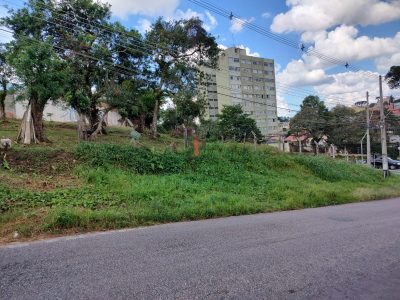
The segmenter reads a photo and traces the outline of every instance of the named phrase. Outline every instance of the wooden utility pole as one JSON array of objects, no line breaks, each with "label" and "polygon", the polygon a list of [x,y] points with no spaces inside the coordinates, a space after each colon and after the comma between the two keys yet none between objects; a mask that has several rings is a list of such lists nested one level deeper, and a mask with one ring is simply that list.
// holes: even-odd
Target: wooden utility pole
[{"label": "wooden utility pole", "polygon": [[371,166],[371,154],[370,135],[370,124],[369,105],[369,93],[367,90],[366,95],[366,99],[367,103],[366,108],[366,119],[367,127],[366,131],[367,147],[367,165],[370,166]]},{"label": "wooden utility pole", "polygon": [[385,119],[384,108],[384,104],[382,86],[382,77],[380,74],[379,78],[379,82],[380,100],[380,119],[381,137],[382,157],[382,167],[384,175],[384,178],[386,178],[388,174],[388,164],[387,151],[386,130]]}]

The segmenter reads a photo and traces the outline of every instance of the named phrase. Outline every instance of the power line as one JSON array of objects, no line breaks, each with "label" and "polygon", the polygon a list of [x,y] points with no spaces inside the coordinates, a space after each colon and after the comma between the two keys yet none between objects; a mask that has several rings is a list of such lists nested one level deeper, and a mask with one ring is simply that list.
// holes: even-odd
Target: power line
[{"label": "power line", "polygon": [[[150,47],[147,45],[151,45],[157,49],[160,49],[160,46],[147,42],[146,43],[139,39],[134,36],[130,35],[130,34],[120,30],[116,30],[112,27],[97,23],[97,26],[92,23],[94,22],[89,22],[85,19],[79,16],[75,15],[74,14],[74,18],[82,19],[85,21],[77,21],[83,24],[88,25],[95,28],[101,28],[102,32],[114,33],[118,32],[119,33],[135,40],[136,41],[134,44],[135,46],[140,48],[141,50],[136,49],[138,48],[132,48],[124,44],[124,45],[116,43],[118,45],[127,49],[134,51],[141,51],[142,53],[149,54],[155,49]],[[330,95],[324,95],[323,93],[312,91],[314,92],[307,92],[307,93],[323,95],[326,98],[330,98],[329,101],[332,102],[332,100],[337,99],[336,104],[342,104],[337,101],[341,101],[342,99],[338,97],[333,97]],[[58,15],[64,15],[68,12],[60,13],[62,12],[56,12],[43,4],[40,5],[40,7],[46,9],[46,8]],[[54,19],[59,21],[65,24],[69,24],[77,28],[77,25],[62,19],[54,18]],[[55,25],[59,25],[51,21],[40,18],[36,16],[32,16],[32,17],[40,19]],[[303,89],[292,87],[289,88],[294,89],[303,90]],[[71,29],[71,28],[61,25],[62,27],[67,29]],[[164,50],[165,51],[170,52],[174,52],[170,49]],[[10,3],[13,3],[7,0],[0,0]],[[176,51],[173,55],[179,55]],[[284,83],[276,83],[279,84],[284,85]],[[72,29],[75,31],[77,29]]]},{"label": "power line", "polygon": [[[118,30],[117,31],[113,28],[108,26],[104,26],[103,24],[94,25],[93,22],[88,22],[85,18],[85,21],[77,21],[83,24],[88,25],[92,27],[97,28],[101,27],[103,32],[114,33],[118,32],[119,33],[135,40],[134,45],[139,48],[132,48],[124,44],[114,43],[117,45],[130,50],[138,52],[141,52],[145,54],[150,54],[155,49],[152,49],[147,46],[150,43],[145,43],[141,40],[125,32]],[[72,30],[76,32],[77,25],[68,21],[52,17],[55,19],[65,24],[70,24],[75,28],[71,28],[61,25],[55,23],[36,16],[32,16],[32,17],[40,19],[52,24],[68,29]],[[324,95],[321,93],[311,92],[311,94],[319,94],[324,96],[329,102],[333,102],[334,98],[331,96]],[[295,89],[301,90],[303,89],[286,86],[288,87],[285,88],[294,90]],[[48,5],[47,8],[58,15],[62,15],[62,13],[58,13],[53,10],[51,10]],[[341,101],[343,100],[339,100],[333,103],[342,104]],[[80,17],[80,16],[74,15],[74,18],[84,19]],[[46,5],[40,5],[40,7],[46,9]],[[293,96],[293,92],[285,92],[288,94]],[[12,3],[10,1],[6,0],[0,0],[5,2]],[[274,82],[276,85],[280,85],[281,83]],[[84,30],[88,33],[92,33],[86,30]],[[160,47],[156,44],[157,49]],[[306,92],[302,92],[303,94],[308,93]],[[67,12],[63,13],[67,15]],[[176,51],[175,55],[178,55]]]},{"label": "power line", "polygon": [[[226,94],[218,92],[217,93],[217,94],[233,98],[239,99],[243,101],[253,103],[255,104],[267,106],[275,108],[286,109],[295,112],[300,112],[295,110],[277,106],[275,105],[265,103],[251,100],[233,96]],[[76,55],[82,56],[93,60],[104,62],[108,62],[102,59],[97,58],[92,56],[80,53],[74,51]],[[331,123],[327,122],[320,122],[312,121],[308,123],[319,124],[323,124],[328,125]],[[42,41],[36,39],[30,38],[25,36],[25,37],[33,42],[42,43]],[[12,34],[16,34],[11,31],[0,28],[1,31]],[[70,50],[62,47],[56,46],[51,46],[53,47],[61,49],[67,51],[72,51]],[[330,125],[337,125],[336,123],[334,124],[333,123]],[[127,75],[129,75],[125,73],[121,74]],[[121,72],[119,71],[115,70],[117,71],[115,72]]]},{"label": "power line", "polygon": [[[276,41],[304,52],[305,48],[304,43],[298,43],[294,41],[281,36],[277,34],[271,32],[262,27],[252,23],[234,14],[207,1],[203,0],[187,0],[193,3],[231,20],[238,22],[243,26]],[[357,72],[362,70],[354,66],[349,64],[349,62],[340,60],[336,58],[326,55],[314,49],[309,49],[306,54],[312,55],[328,62],[334,65],[338,65]],[[378,77],[374,74],[364,74],[364,75],[375,79]]]},{"label": "power line", "polygon": [[[94,60],[110,64],[112,64],[112,62],[106,61],[102,59],[96,58],[96,57],[84,54],[62,47],[50,45],[51,47],[60,49],[66,51],[71,51],[73,52],[77,55],[85,57]],[[237,98],[239,99],[243,99],[241,100],[246,101],[268,106],[276,108],[284,109],[288,109],[289,108],[274,106],[276,105],[271,105],[264,103],[250,100],[241,98]],[[25,36],[22,37],[29,39],[32,42],[42,43],[42,41],[32,38]],[[121,71],[116,70],[116,72],[126,75],[128,75],[132,76],[135,72],[135,70],[131,69],[127,68],[132,71],[132,74],[122,73],[121,72]],[[1,31],[9,33],[16,35],[13,32],[2,28],[0,28],[0,32]],[[117,67],[112,65],[113,68]],[[19,35],[17,36],[21,36],[23,35]]]},{"label": "power line", "polygon": [[[242,98],[237,98],[244,101],[256,103],[261,104],[265,104],[263,103],[254,101]],[[275,107],[282,109],[287,109],[287,108],[270,105],[266,105],[268,106]],[[73,50],[71,50],[56,46],[57,48],[62,49],[67,51],[71,51]],[[77,54],[86,57],[88,57],[88,55],[85,55],[81,53],[79,54],[74,51]],[[290,109],[287,110],[294,111],[296,110]],[[8,33],[12,33],[14,32],[8,31]],[[99,60],[99,59],[92,57],[90,57],[98,60]],[[112,62],[108,62],[108,63],[113,64]],[[102,61],[104,62],[104,60],[100,60]],[[114,64],[113,67],[115,67]],[[122,46],[125,47],[127,46]],[[52,23],[51,21],[50,23]],[[137,50],[136,48],[135,50]]]}]

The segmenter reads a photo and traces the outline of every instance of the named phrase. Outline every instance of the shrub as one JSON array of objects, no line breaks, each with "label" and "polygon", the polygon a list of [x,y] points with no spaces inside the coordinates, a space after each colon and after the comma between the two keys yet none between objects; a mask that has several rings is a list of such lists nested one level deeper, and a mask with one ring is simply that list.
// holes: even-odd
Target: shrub
[{"label": "shrub", "polygon": [[162,153],[152,151],[147,148],[142,148],[109,144],[80,143],[76,151],[78,158],[83,159],[93,166],[98,167],[108,166],[112,165],[132,170],[140,174],[163,174],[183,172],[187,166],[189,156],[187,152],[179,153],[170,151],[166,151]]}]

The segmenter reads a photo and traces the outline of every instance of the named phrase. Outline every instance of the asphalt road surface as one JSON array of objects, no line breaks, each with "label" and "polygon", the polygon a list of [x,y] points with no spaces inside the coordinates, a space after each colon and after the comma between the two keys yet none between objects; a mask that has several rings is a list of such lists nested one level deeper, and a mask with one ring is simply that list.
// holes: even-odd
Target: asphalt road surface
[{"label": "asphalt road surface", "polygon": [[388,200],[295,211],[170,224],[129,230],[90,234],[0,247],[0,299],[258,299],[400,299],[400,199]]}]

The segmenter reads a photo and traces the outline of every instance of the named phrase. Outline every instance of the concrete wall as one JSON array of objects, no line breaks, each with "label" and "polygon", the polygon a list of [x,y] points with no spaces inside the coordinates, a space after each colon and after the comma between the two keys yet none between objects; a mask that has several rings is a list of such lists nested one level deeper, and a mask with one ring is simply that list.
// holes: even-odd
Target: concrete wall
[{"label": "concrete wall", "polygon": [[[61,102],[56,103],[50,102],[45,108],[43,117],[45,121],[68,122],[77,122],[78,117],[77,112],[73,109],[67,106]],[[13,95],[8,95],[6,99],[6,112],[8,118],[22,119],[25,111],[27,107],[28,101],[16,101],[16,97]],[[110,126],[120,126],[122,125],[118,122],[121,118],[120,114],[116,111],[110,111],[106,117],[106,123]]]}]

